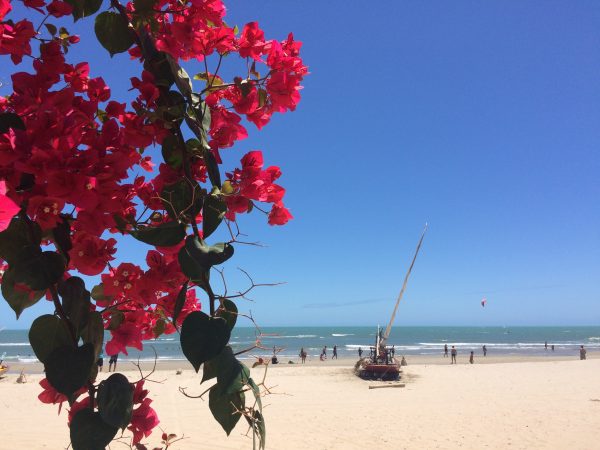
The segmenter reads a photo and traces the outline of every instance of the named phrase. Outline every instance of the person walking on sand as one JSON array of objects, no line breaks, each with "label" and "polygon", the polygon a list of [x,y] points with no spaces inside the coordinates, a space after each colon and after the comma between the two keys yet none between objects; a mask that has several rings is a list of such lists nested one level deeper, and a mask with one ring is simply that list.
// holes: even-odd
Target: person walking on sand
[{"label": "person walking on sand", "polygon": [[580,360],[586,360],[586,350],[582,344],[580,347]]},{"label": "person walking on sand", "polygon": [[327,358],[327,346],[324,346],[322,350],[321,357],[322,360]]},{"label": "person walking on sand", "polygon": [[333,350],[333,354],[332,359],[336,359],[338,358],[337,351],[337,345],[334,345]]},{"label": "person walking on sand", "polygon": [[456,346],[452,346],[451,351],[451,364],[455,364],[457,363],[456,361],[457,351],[455,347]]},{"label": "person walking on sand", "polygon": [[554,352],[555,351],[555,347],[553,343],[551,346],[551,351]]},{"label": "person walking on sand", "polygon": [[482,350],[483,348],[483,356],[485,357],[487,354],[487,349],[486,345],[483,345]]},{"label": "person walking on sand", "polygon": [[361,347],[360,346],[358,350],[359,358],[360,360],[362,357],[362,355],[363,351]]},{"label": "person walking on sand", "polygon": [[544,346],[545,346],[545,350],[549,349],[548,348],[548,344],[546,340]]},{"label": "person walking on sand", "polygon": [[446,343],[444,346],[444,357],[448,357],[448,347]]},{"label": "person walking on sand", "polygon": [[474,352],[472,351],[470,352],[470,356],[469,360],[470,364],[473,364],[474,362]]}]

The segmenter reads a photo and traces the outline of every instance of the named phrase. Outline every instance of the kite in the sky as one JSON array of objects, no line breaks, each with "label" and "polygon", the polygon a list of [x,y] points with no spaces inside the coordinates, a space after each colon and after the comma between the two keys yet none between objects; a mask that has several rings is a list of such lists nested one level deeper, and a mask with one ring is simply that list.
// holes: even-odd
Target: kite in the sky
[{"label": "kite in the sky", "polygon": [[484,297],[481,301],[481,306],[484,307],[485,307],[486,303],[487,303],[487,299],[485,298]]}]

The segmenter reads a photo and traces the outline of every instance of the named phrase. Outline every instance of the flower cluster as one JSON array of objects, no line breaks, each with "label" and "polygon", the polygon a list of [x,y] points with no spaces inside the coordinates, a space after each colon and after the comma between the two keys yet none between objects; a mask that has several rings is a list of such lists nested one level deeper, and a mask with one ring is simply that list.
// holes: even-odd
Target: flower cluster
[{"label": "flower cluster", "polygon": [[[300,56],[301,44],[290,34],[283,42],[267,38],[257,22],[248,23],[239,30],[224,23],[225,7],[221,0],[193,0],[187,3],[171,0],[130,2],[109,11],[124,21],[127,33],[136,35],[129,47],[130,56],[144,64],[138,76],[130,80],[135,97],[129,104],[111,98],[111,90],[88,62],[66,60],[69,47],[78,43],[80,38],[51,23],[65,16],[83,14],[77,3],[58,0],[23,0],[23,5],[39,15],[36,25],[32,14],[16,22],[10,18],[13,7],[10,0],[0,0],[0,55],[7,55],[16,66],[27,56],[33,61],[30,70],[15,71],[11,76],[12,94],[0,98],[0,233],[11,231],[13,217],[28,225],[23,238],[32,247],[32,267],[59,259],[60,275],[50,284],[38,283],[27,276],[12,280],[13,301],[26,308],[44,296],[59,303],[56,287],[76,273],[102,278],[91,294],[90,312],[99,311],[112,339],[106,344],[106,354],[127,353],[127,347],[142,349],[144,340],[175,332],[189,314],[202,308],[195,287],[201,287],[214,299],[201,281],[184,270],[179,258],[186,234],[193,232],[201,241],[204,237],[198,227],[205,219],[207,198],[216,203],[217,220],[235,221],[238,214],[251,212],[258,203],[269,203],[268,224],[281,226],[293,218],[282,201],[286,190],[276,182],[282,175],[278,166],[264,167],[262,151],[251,151],[241,158],[241,167],[226,172],[219,152],[248,137],[247,123],[263,128],[274,114],[295,110],[300,98],[301,83],[308,70]],[[138,444],[159,422],[141,381],[135,385],[133,414],[129,428]],[[146,269],[131,262],[116,263],[119,234],[130,234],[154,247],[146,253]],[[199,63],[202,71],[195,76],[200,89],[186,91],[175,81],[179,94],[170,90],[182,62]],[[237,54],[244,63],[240,75],[227,80],[218,74],[224,56]],[[60,405],[68,398],[44,379],[40,401]],[[176,229],[177,241],[151,240],[142,232],[166,226]],[[159,71],[149,61],[148,48],[162,55],[172,81],[161,80]],[[82,408],[97,408],[93,394],[72,403],[68,421]],[[161,146],[164,161],[155,165],[145,149]],[[14,274],[13,262],[2,252],[0,272]],[[181,123],[186,123],[197,138],[184,141]],[[71,394],[71,402],[95,388],[89,386]],[[191,188],[191,205],[181,204]],[[70,321],[58,306],[57,317]],[[183,118],[197,120],[196,129]],[[214,72],[209,72],[209,58],[214,62]],[[73,335],[75,348],[81,336]],[[176,198],[164,198],[167,191]],[[220,172],[227,174],[222,184]]]}]

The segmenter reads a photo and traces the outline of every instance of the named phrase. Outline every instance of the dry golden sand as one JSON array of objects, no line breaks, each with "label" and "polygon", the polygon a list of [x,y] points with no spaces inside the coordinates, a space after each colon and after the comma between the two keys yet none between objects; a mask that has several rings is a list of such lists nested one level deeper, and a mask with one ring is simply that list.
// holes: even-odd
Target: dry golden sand
[{"label": "dry golden sand", "polygon": [[[267,444],[268,449],[475,449],[600,449],[600,359],[593,357],[587,361],[540,358],[478,358],[473,366],[464,362],[452,367],[443,359],[410,358],[404,373],[405,388],[369,390],[368,386],[377,383],[360,380],[351,374],[352,361],[313,361],[306,366],[283,364],[269,368],[267,382],[277,393],[266,398]],[[164,383],[149,385],[163,429],[187,437],[173,446],[172,450],[223,449],[251,449],[252,441],[244,435],[247,427],[241,422],[228,438],[211,416],[207,401],[185,398],[178,391],[179,386],[188,387],[190,393],[200,393],[199,376],[181,362],[162,366],[152,377]],[[42,377],[37,366],[26,366],[33,372],[25,385],[17,384],[15,371],[0,382],[0,449],[61,449],[69,445],[65,411],[58,417],[55,406],[39,404],[36,397],[40,390],[37,383]],[[147,439],[150,444],[158,444],[159,432]],[[184,368],[182,375],[174,375],[177,367]],[[260,378],[262,373],[254,368],[253,377]],[[137,373],[128,371],[126,375],[135,380]],[[128,364],[120,361],[120,369],[129,369]],[[128,448],[113,443],[111,449]]]}]

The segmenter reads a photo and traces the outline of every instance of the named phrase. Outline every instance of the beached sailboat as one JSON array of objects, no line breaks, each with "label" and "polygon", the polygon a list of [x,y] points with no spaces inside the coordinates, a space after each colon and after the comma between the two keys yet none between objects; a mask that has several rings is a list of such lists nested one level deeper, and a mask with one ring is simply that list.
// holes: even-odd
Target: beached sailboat
[{"label": "beached sailboat", "polygon": [[422,244],[428,226],[426,224],[419,241],[411,263],[406,275],[389,322],[384,333],[378,325],[377,330],[376,339],[374,347],[370,347],[370,352],[369,356],[359,359],[355,366],[355,374],[364,379],[393,380],[399,380],[401,372],[401,362],[396,358],[394,346],[386,346],[397,311],[400,302],[402,298],[408,282],[409,277]]}]

